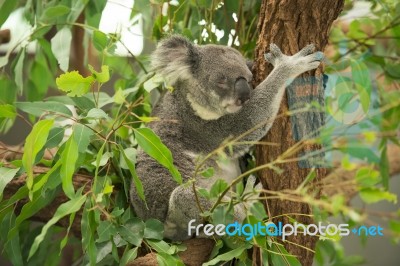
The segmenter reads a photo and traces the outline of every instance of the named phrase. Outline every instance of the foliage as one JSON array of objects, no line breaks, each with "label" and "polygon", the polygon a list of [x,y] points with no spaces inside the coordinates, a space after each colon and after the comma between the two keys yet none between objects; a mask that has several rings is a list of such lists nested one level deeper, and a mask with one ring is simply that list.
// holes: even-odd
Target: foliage
[{"label": "foliage", "polygon": [[[136,151],[139,147],[169,170],[176,183],[182,183],[181,175],[174,166],[171,152],[145,124],[158,119],[150,116],[153,93],[168,86],[148,72],[148,62],[146,54],[129,59],[116,56],[115,45],[122,42],[119,32],[106,34],[98,29],[105,0],[95,1],[75,0],[45,1],[0,1],[0,27],[15,8],[23,8],[25,17],[33,27],[26,39],[12,47],[0,60],[0,96],[0,132],[5,133],[11,130],[15,120],[20,119],[32,127],[26,139],[22,158],[0,164],[0,200],[7,183],[26,173],[26,183],[11,197],[0,202],[0,222],[1,244],[7,257],[14,265],[35,264],[55,265],[59,259],[58,253],[68,244],[78,247],[73,259],[84,264],[96,265],[125,264],[137,257],[140,247],[157,252],[157,261],[163,265],[182,265],[176,253],[186,247],[163,240],[163,225],[157,220],[141,221],[129,207],[129,186],[132,181],[140,197],[145,201],[142,184],[135,171]],[[362,200],[368,205],[383,200],[396,202],[396,197],[389,191],[389,167],[386,153],[388,144],[399,145],[398,136],[400,121],[399,69],[400,5],[393,1],[371,1],[369,16],[354,19],[349,23],[343,19],[331,30],[331,46],[336,53],[329,54],[326,111],[330,116],[326,126],[320,130],[320,137],[310,140],[323,143],[326,154],[341,153],[341,166],[348,171],[358,168],[351,182],[356,182]],[[198,43],[217,43],[233,46],[252,59],[257,36],[256,29],[260,0],[242,1],[187,0],[183,1],[150,1],[136,0],[131,10],[132,24],[139,18],[143,23],[144,41],[148,44],[153,43],[168,33],[177,32]],[[231,185],[219,180],[209,190],[199,190],[198,194],[216,202],[211,210],[204,210],[204,216],[215,224],[229,222],[232,218],[233,204],[246,203],[249,208],[247,223],[254,224],[270,220],[261,203],[250,202],[253,187],[245,189],[242,181],[252,172],[267,167],[277,170],[285,160],[284,155],[280,160],[251,170],[240,176]],[[253,246],[261,247],[262,260],[277,265],[299,265],[297,259],[291,255],[272,237],[255,236],[248,242],[242,237],[228,237],[218,241],[207,265],[213,265],[236,258],[245,264],[250,263],[251,258],[246,251]],[[368,213],[348,206],[340,194],[330,198],[315,199],[310,186],[314,169],[310,169],[310,176],[292,193],[270,192],[276,198],[306,202],[314,206],[317,221],[326,221],[329,214],[342,215],[353,226],[368,221]],[[98,68],[88,65],[89,76],[70,68],[71,41],[74,27],[85,29],[85,46],[93,45],[100,63]],[[321,265],[350,265],[360,259],[345,256],[335,235],[317,245],[316,262]],[[67,200],[58,206],[51,220],[39,226],[30,222],[30,218],[51,204],[61,192],[67,196]],[[388,226],[395,241],[399,241],[399,212],[388,214]],[[70,234],[72,225],[79,216],[82,236],[80,240]],[[232,202],[222,202],[222,197],[232,186],[237,188]],[[81,184],[76,181],[78,172],[94,177],[89,184]],[[200,159],[197,173],[206,178],[213,175],[213,169],[202,169]],[[27,53],[27,43],[38,43],[34,56]],[[54,226],[61,219],[67,219],[69,225],[67,229]],[[34,172],[37,165],[48,167],[48,172]],[[224,157],[223,147],[214,153]],[[78,22],[79,15],[84,13],[84,22]],[[14,207],[18,202],[21,209],[18,213]],[[235,145],[234,141],[228,141],[224,146]],[[58,92],[58,96],[46,96],[51,93]],[[348,2],[347,9],[352,8],[352,2]],[[396,88],[388,92],[387,87]]]}]

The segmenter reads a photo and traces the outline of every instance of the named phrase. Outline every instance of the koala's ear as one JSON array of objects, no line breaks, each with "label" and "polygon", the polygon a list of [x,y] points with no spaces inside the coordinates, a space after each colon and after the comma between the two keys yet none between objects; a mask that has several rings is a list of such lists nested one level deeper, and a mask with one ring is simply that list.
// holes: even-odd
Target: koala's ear
[{"label": "koala's ear", "polygon": [[192,78],[192,73],[197,67],[199,60],[199,48],[184,37],[178,35],[174,35],[167,38],[160,42],[152,56],[151,63],[153,70],[164,77],[170,85],[174,85],[179,79],[188,79]]}]

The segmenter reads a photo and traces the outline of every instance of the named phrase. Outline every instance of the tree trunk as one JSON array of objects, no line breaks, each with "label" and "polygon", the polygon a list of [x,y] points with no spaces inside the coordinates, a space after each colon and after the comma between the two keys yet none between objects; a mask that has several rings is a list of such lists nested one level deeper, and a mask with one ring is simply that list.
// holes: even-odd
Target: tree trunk
[{"label": "tree trunk", "polygon": [[[271,43],[277,44],[284,54],[292,55],[308,44],[313,42],[318,50],[323,51],[328,42],[329,31],[333,22],[341,12],[344,4],[344,0],[315,1],[311,0],[263,0],[261,8],[258,29],[260,33],[255,54],[256,60],[254,68],[255,83],[260,83],[272,69],[272,65],[265,61],[264,54],[268,50]],[[296,143],[325,123],[323,113],[306,113],[294,117],[278,116],[268,134],[263,141],[281,144],[277,147],[258,146],[256,150],[257,165],[261,165],[275,160]],[[286,95],[281,104],[279,114],[284,114],[301,102],[317,101],[323,106],[324,100],[321,68],[311,73],[303,74],[301,78],[296,80],[287,89]],[[309,173],[312,166],[312,162],[303,160],[276,165],[285,171],[280,174],[275,171],[267,169],[260,172],[261,181],[264,187],[270,190],[278,191],[286,189],[296,189]],[[289,253],[297,256],[302,265],[311,265],[313,260],[313,253],[300,246],[314,250],[317,238],[308,236],[299,235],[290,237],[284,243],[286,249]],[[266,203],[267,211],[271,217],[288,213],[311,214],[311,208],[306,204],[287,201],[271,200]],[[319,149],[318,145],[307,145],[301,150],[290,156],[296,158],[306,152]],[[306,224],[312,223],[313,219],[303,215],[289,215],[299,222]],[[327,169],[321,167],[316,169],[317,177],[313,180],[318,181],[326,175]],[[287,216],[273,221],[275,222],[281,221],[285,224],[290,222]],[[253,258],[260,258],[256,254]]]}]

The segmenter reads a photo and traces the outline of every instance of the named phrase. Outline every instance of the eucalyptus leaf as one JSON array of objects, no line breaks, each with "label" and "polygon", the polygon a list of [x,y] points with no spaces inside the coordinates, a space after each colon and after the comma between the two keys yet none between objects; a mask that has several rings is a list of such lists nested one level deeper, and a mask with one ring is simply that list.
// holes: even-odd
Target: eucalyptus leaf
[{"label": "eucalyptus leaf", "polygon": [[33,185],[33,166],[35,162],[36,156],[45,144],[50,130],[53,125],[54,121],[52,120],[41,120],[34,125],[32,130],[26,139],[24,149],[24,153],[22,159],[22,163],[27,173],[27,177],[26,181],[28,189],[31,189]]},{"label": "eucalyptus leaf", "polygon": [[83,204],[84,204],[86,199],[86,195],[75,195],[75,197],[64,203],[59,206],[53,216],[43,227],[40,234],[36,237],[30,249],[29,253],[28,260],[35,254],[48,231],[51,226],[55,224],[62,218],[72,213],[79,211]]},{"label": "eucalyptus leaf", "polygon": [[141,200],[142,199],[145,203],[145,200],[146,202],[144,192],[143,185],[141,181],[137,175],[134,163],[131,161],[130,160],[125,153],[125,151],[121,145],[119,145],[119,150],[127,165],[129,169],[133,179],[133,184],[135,185],[136,191],[136,192]]},{"label": "eucalyptus leaf", "polygon": [[18,88],[19,95],[20,94],[22,94],[24,82],[23,81],[23,74],[24,76],[23,70],[25,55],[25,48],[23,48],[19,53],[18,60],[16,64],[14,69],[15,77],[15,82]]},{"label": "eucalyptus leaf", "polygon": [[[4,245],[3,248],[11,262],[13,266],[21,266],[25,265],[24,262],[21,251],[21,244],[19,234],[15,234],[11,239],[2,243]],[[9,211],[2,220],[0,224],[0,232],[2,236],[6,236],[9,231],[15,224],[15,216],[13,211]]]},{"label": "eucalyptus leaf", "polygon": [[[247,249],[246,246],[243,246],[222,254],[209,261],[205,263],[203,263],[203,266],[215,265],[218,263],[225,261],[229,261],[237,257],[238,257]],[[278,263],[277,265],[279,265]]]},{"label": "eucalyptus leaf", "polygon": [[16,102],[15,105],[17,108],[29,114],[34,116],[39,117],[46,113],[54,115],[65,115],[69,117],[73,116],[72,115],[71,111],[64,105],[57,102],[47,101],[45,102]]},{"label": "eucalyptus leaf", "polygon": [[53,148],[58,146],[61,142],[64,136],[65,131],[64,128],[56,127],[55,127],[50,130],[48,137],[46,141],[45,147],[48,148]]},{"label": "eucalyptus leaf", "polygon": [[51,49],[58,62],[60,69],[64,71],[64,72],[68,71],[70,55],[70,52],[72,37],[71,29],[66,26],[59,30],[56,34],[51,40]]},{"label": "eucalyptus leaf", "polygon": [[128,263],[133,261],[137,256],[138,251],[138,247],[136,247],[125,251],[120,261],[120,266],[124,266],[128,264]]},{"label": "eucalyptus leaf", "polygon": [[81,124],[75,124],[73,128],[73,133],[74,139],[78,147],[78,151],[81,153],[84,153],[90,143],[91,138],[94,133],[93,130],[92,130],[85,126]]},{"label": "eucalyptus leaf", "polygon": [[73,136],[71,136],[67,142],[63,151],[60,158],[61,164],[61,171],[60,171],[62,183],[62,187],[65,194],[71,199],[74,197],[75,193],[73,184],[72,179],[77,165],[75,165],[79,155],[79,152],[77,144]]},{"label": "eucalyptus leaf", "polygon": [[1,117],[8,118],[12,118],[12,119],[16,117],[16,110],[14,106],[9,104],[3,104],[1,105],[0,106],[0,119]]},{"label": "eucalyptus leaf", "polygon": [[109,117],[102,109],[94,108],[90,110],[86,116],[86,118],[91,119],[101,119],[103,118],[108,119]]},{"label": "eucalyptus leaf", "polygon": [[173,163],[172,155],[169,149],[162,143],[160,139],[151,129],[147,128],[139,128],[134,131],[136,139],[140,147],[149,155],[156,160],[162,165],[167,168],[170,172],[175,181],[180,184],[182,183],[182,179],[181,175],[178,170]]},{"label": "eucalyptus leaf", "polygon": [[59,17],[69,13],[70,12],[70,8],[64,5],[60,5],[61,4],[45,9],[41,18],[41,20],[45,20],[48,21]]},{"label": "eucalyptus leaf", "polygon": [[3,167],[0,167],[0,201],[1,201],[3,194],[4,189],[7,184],[13,179],[19,170],[21,168],[15,168],[15,169]]},{"label": "eucalyptus leaf", "polygon": [[162,223],[158,220],[154,219],[150,219],[145,222],[144,238],[149,239],[156,239],[161,240],[163,239],[164,227],[163,223]]}]

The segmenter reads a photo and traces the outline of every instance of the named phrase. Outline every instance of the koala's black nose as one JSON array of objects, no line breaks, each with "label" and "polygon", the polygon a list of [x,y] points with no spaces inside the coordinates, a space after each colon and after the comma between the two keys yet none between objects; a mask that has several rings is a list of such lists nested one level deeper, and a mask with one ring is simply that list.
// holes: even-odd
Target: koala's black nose
[{"label": "koala's black nose", "polygon": [[235,93],[237,97],[236,104],[237,105],[239,106],[244,104],[245,103],[250,99],[250,95],[251,89],[246,79],[242,78],[240,78],[236,80],[235,85]]}]

